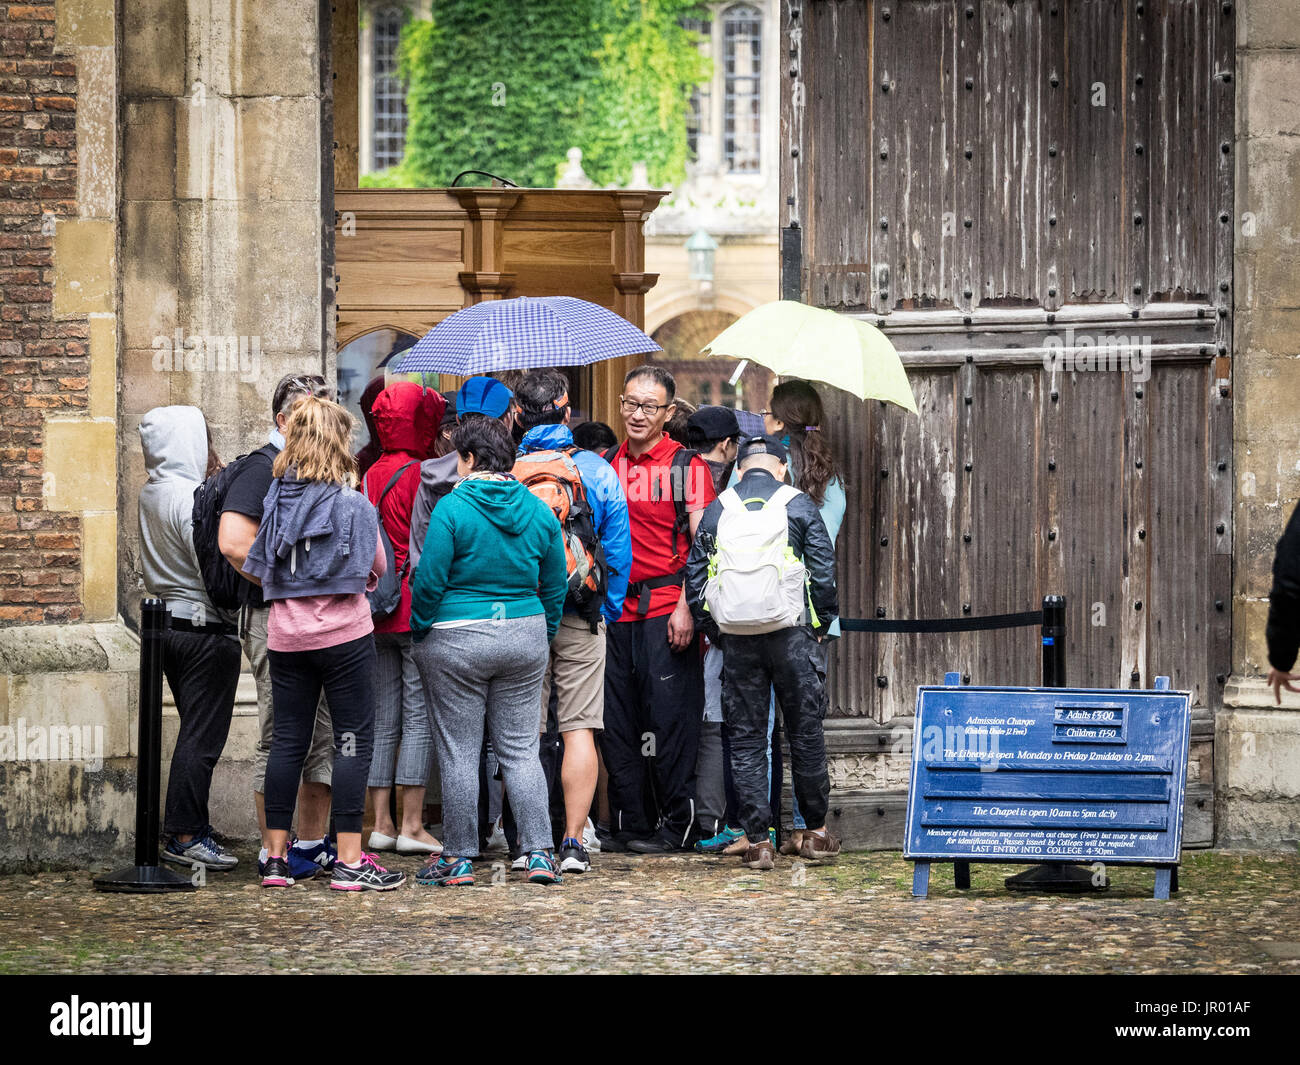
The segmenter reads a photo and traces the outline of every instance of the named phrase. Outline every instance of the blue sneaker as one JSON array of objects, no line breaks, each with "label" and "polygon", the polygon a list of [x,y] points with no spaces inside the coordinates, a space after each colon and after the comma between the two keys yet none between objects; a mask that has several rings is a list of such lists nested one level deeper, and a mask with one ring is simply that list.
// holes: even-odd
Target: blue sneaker
[{"label": "blue sneaker", "polygon": [[704,854],[721,854],[729,847],[737,841],[745,838],[744,830],[730,827],[723,827],[717,834],[709,838],[697,841],[694,849],[698,852]]},{"label": "blue sneaker", "polygon": [[562,883],[562,876],[558,866],[550,850],[536,850],[529,853],[526,866],[528,882],[548,885]]},{"label": "blue sneaker", "polygon": [[288,861],[290,872],[295,881],[310,879],[323,872],[332,870],[337,859],[337,851],[327,836],[322,843],[308,846],[295,842],[289,850]]},{"label": "blue sneaker", "polygon": [[464,886],[473,886],[475,881],[472,863],[468,858],[453,858],[448,860],[439,855],[431,858],[416,874],[416,883],[423,886],[449,887]]}]

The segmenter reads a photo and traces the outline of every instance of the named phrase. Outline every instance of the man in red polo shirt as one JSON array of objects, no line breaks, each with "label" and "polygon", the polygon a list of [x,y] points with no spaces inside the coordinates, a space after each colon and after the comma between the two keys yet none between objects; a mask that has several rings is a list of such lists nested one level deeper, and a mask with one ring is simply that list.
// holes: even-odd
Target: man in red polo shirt
[{"label": "man in red polo shirt", "polygon": [[684,569],[692,538],[704,510],[715,497],[711,473],[705,461],[664,434],[664,427],[675,411],[675,381],[670,373],[658,367],[640,366],[629,373],[620,399],[627,440],[608,456],[627,497],[633,558],[628,591],[620,620],[607,629],[603,755],[609,778],[608,790],[613,833],[606,849],[659,855],[689,848],[694,823],[695,765],[703,706],[703,675],[699,640],[683,589]]}]

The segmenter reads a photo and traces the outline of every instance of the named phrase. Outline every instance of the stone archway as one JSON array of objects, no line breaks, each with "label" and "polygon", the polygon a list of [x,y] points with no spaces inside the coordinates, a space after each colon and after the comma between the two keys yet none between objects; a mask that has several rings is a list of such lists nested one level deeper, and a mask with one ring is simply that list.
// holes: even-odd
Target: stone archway
[{"label": "stone archway", "polygon": [[678,315],[666,321],[653,332],[652,337],[664,350],[656,361],[672,372],[677,382],[677,396],[695,405],[722,405],[757,412],[768,402],[775,379],[769,371],[751,364],[746,367],[737,381],[732,380],[738,365],[737,360],[720,357],[706,357],[699,354],[701,348],[736,319],[737,315],[724,310],[702,310],[696,309]]}]

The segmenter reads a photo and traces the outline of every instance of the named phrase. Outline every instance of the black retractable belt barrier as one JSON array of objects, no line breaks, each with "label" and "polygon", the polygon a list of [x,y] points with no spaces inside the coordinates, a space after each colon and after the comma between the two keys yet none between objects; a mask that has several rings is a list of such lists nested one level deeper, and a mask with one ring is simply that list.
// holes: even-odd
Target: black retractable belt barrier
[{"label": "black retractable belt barrier", "polygon": [[1047,599],[1059,599],[1063,602],[1063,597],[1046,597],[1044,610],[960,618],[899,620],[877,619],[840,619],[842,631],[886,632],[897,633],[930,633],[975,631],[1033,626],[1043,624]]},{"label": "black retractable belt barrier", "polygon": [[95,890],[130,893],[155,893],[196,890],[190,879],[159,866],[161,726],[163,634],[167,627],[166,606],[161,599],[149,598],[142,601],[140,640],[140,664],[135,853],[135,864],[94,879]]}]

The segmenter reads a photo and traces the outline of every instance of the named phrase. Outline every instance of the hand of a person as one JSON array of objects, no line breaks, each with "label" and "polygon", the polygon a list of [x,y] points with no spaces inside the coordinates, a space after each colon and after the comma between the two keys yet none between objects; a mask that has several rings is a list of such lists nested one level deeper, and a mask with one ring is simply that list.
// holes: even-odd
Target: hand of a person
[{"label": "hand of a person", "polygon": [[686,601],[681,599],[669,619],[667,632],[668,642],[671,648],[678,653],[685,650],[691,642],[695,633],[694,621]]},{"label": "hand of a person", "polygon": [[1274,692],[1276,702],[1279,706],[1281,702],[1280,691],[1284,686],[1287,690],[1294,693],[1300,693],[1300,689],[1293,686],[1290,682],[1300,680],[1300,674],[1286,672],[1270,668],[1268,675],[1267,682]]}]

